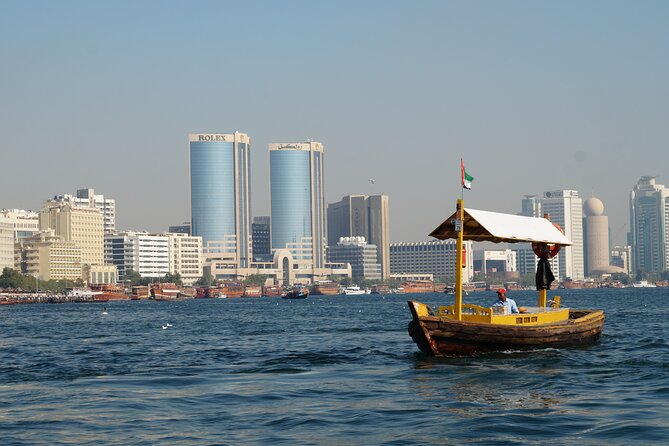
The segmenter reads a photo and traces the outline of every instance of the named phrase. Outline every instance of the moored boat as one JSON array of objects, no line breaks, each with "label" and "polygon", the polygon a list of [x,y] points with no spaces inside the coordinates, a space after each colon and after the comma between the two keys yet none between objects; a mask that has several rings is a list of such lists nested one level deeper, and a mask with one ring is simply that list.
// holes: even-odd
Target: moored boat
[{"label": "moored boat", "polygon": [[372,286],[370,294],[389,294],[392,292],[391,291],[388,285],[384,284],[376,284]]},{"label": "moored boat", "polygon": [[304,299],[308,297],[309,293],[309,289],[303,285],[297,284],[287,289],[285,293],[281,297],[284,299]]},{"label": "moored boat", "polygon": [[340,287],[339,283],[332,281],[320,281],[314,283],[313,287],[313,294],[318,295],[336,295],[340,293]]},{"label": "moored boat", "polygon": [[343,294],[348,295],[362,295],[367,294],[365,290],[356,285],[351,285],[346,287],[345,287],[343,291]]},{"label": "moored boat", "polygon": [[434,292],[434,285],[432,281],[424,280],[416,280],[414,281],[406,281],[401,284],[402,291],[406,294],[419,293],[430,293]]},{"label": "moored boat", "polygon": [[244,288],[244,291],[243,296],[246,297],[261,297],[262,293],[262,286],[258,285],[254,285],[246,284]]},{"label": "moored boat", "polygon": [[183,299],[180,292],[180,288],[176,284],[172,283],[156,283],[150,285],[150,294],[152,299],[158,301],[172,301],[179,300]]},{"label": "moored boat", "polygon": [[223,293],[228,298],[242,297],[244,294],[244,284],[233,282],[226,282],[221,284],[220,288]]},{"label": "moored boat", "polygon": [[101,301],[130,300],[130,296],[126,295],[123,287],[119,285],[107,284],[92,284],[89,286],[94,295],[94,300]]},{"label": "moored boat", "polygon": [[264,286],[263,288],[262,295],[266,297],[280,297],[284,292],[284,290],[282,286],[270,285],[272,286]]},{"label": "moored boat", "polygon": [[[496,213],[464,208],[464,200],[458,200],[457,211],[429,235],[441,240],[456,239],[456,264],[455,303],[449,306],[441,306],[435,310],[420,302],[412,300],[408,302],[412,317],[408,330],[411,337],[422,352],[432,356],[465,355],[498,350],[575,346],[596,342],[602,333],[605,317],[603,310],[560,308],[560,297],[555,296],[547,303],[547,291],[554,279],[549,266],[548,258],[557,254],[561,246],[571,245],[571,241],[554,225],[546,218],[538,218]],[[522,312],[511,314],[494,311],[499,307],[487,308],[462,302],[462,252],[463,240],[484,241],[499,243],[531,242],[539,258],[536,281],[539,296],[537,307],[519,308]]]}]

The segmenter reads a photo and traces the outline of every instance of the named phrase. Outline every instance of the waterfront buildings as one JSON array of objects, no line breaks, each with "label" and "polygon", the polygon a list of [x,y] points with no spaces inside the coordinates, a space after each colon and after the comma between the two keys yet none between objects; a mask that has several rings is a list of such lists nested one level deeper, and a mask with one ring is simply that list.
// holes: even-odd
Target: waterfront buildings
[{"label": "waterfront buildings", "polygon": [[[438,241],[390,244],[390,268],[392,276],[414,274],[430,274],[434,276],[435,280],[452,282],[455,277],[455,266],[456,262],[455,255],[456,240],[441,240]],[[463,282],[467,283],[472,280],[474,271],[472,259],[472,241],[464,241],[464,247],[466,260],[463,272]]]},{"label": "waterfront buildings", "polygon": [[364,237],[341,237],[336,245],[332,245],[328,246],[328,258],[329,262],[347,263],[351,265],[351,272],[353,279],[362,278],[370,280],[382,280],[381,266],[377,261],[377,247],[372,244],[367,244]]},{"label": "waterfront buildings", "polygon": [[389,205],[389,199],[387,195],[366,196],[362,195],[347,195],[338,202],[328,204],[327,213],[328,243],[332,247],[343,237],[363,237],[372,245],[377,246],[377,258],[381,266],[381,273],[384,280],[388,278],[390,274]]},{"label": "waterfront buildings", "polygon": [[173,233],[154,234],[146,232],[130,231],[123,231],[105,235],[105,259],[106,263],[115,265],[118,270],[119,280],[124,281],[128,272],[132,269],[142,277],[159,279],[168,274],[180,274],[183,284],[190,285],[203,276],[203,259],[202,238],[185,234]]},{"label": "waterfront buildings", "polygon": [[253,260],[256,262],[267,262],[272,260],[271,237],[271,220],[269,216],[258,216],[253,218],[252,229],[252,246]]},{"label": "waterfront buildings", "polygon": [[31,275],[40,280],[74,280],[82,278],[82,249],[74,241],[66,240],[63,236],[57,235],[53,229],[45,229],[29,237],[25,237],[16,242],[15,249],[15,259],[16,269],[25,274]]},{"label": "waterfront buildings", "polygon": [[18,241],[23,238],[29,237],[39,232],[39,216],[37,212],[15,209],[4,209],[0,211],[0,221],[11,224],[13,229],[13,235],[14,241]]},{"label": "waterfront buildings", "polygon": [[169,226],[168,228],[168,232],[171,233],[175,233],[191,235],[191,227],[190,222],[184,222],[184,223],[177,225]]},{"label": "waterfront buildings", "polygon": [[517,269],[517,252],[511,249],[503,250],[480,250],[474,251],[474,271],[483,274],[486,278],[501,282],[508,281],[517,281],[519,277]]},{"label": "waterfront buildings", "polygon": [[521,211],[520,215],[534,217],[542,217],[541,199],[534,195],[525,195],[521,203]]},{"label": "waterfront buildings", "polygon": [[51,200],[46,202],[39,214],[39,223],[41,232],[52,228],[55,235],[63,237],[64,241],[72,242],[81,249],[81,263],[89,265],[104,265],[104,229],[102,212],[94,207],[81,207],[68,202]]},{"label": "waterfront buildings", "polygon": [[247,268],[251,261],[250,186],[249,172],[250,168],[250,138],[244,133],[236,132],[231,134],[215,133],[189,133],[190,186],[191,184],[191,235],[202,237],[205,255],[214,254],[221,256],[235,268]]},{"label": "waterfront buildings", "polygon": [[616,266],[622,269],[624,273],[628,274],[628,275],[632,272],[631,267],[632,250],[631,246],[627,245],[625,246],[615,246],[611,251],[611,265]]},{"label": "waterfront buildings", "polygon": [[591,197],[584,202],[583,211],[585,215],[584,222],[584,235],[585,243],[584,247],[585,261],[585,268],[588,276],[592,276],[617,272],[624,272],[624,270],[615,266],[610,265],[610,254],[609,225],[608,216],[604,215],[604,206],[601,200],[595,197]]},{"label": "waterfront buildings", "polygon": [[78,189],[75,196],[68,194],[54,196],[54,201],[65,203],[69,203],[75,206],[82,207],[88,207],[97,209],[102,213],[104,224],[104,232],[113,232],[115,229],[116,211],[114,199],[105,198],[104,195],[95,194],[95,190],[91,188],[85,189]]},{"label": "waterfront buildings", "polygon": [[184,285],[192,285],[203,276],[203,263],[202,258],[203,252],[202,241],[201,237],[180,233],[166,233],[169,245],[169,256],[170,260],[169,269],[170,274],[179,274]]},{"label": "waterfront buildings", "polygon": [[170,272],[169,239],[166,235],[150,234],[146,232],[124,231],[104,235],[104,251],[106,263],[116,265],[119,276],[119,280],[123,281],[130,270],[137,272],[142,277],[161,278]]},{"label": "waterfront buildings", "polygon": [[560,225],[566,236],[572,241],[572,246],[562,247],[558,255],[559,261],[559,278],[564,279],[570,278],[577,280],[584,279],[583,238],[583,204],[577,190],[558,190],[545,192],[541,201],[541,212],[548,213],[551,221]]},{"label": "waterfront buildings", "polygon": [[669,265],[669,188],[656,183],[656,178],[652,176],[643,176],[634,186],[630,194],[630,219],[632,254],[632,274],[643,272],[662,272],[668,269]]},{"label": "waterfront buildings", "polygon": [[312,275],[320,275],[317,270],[325,267],[326,233],[323,168],[323,146],[320,142],[309,141],[304,143],[279,143],[269,144],[270,160],[271,209],[271,241],[273,250],[288,249],[294,259],[305,266],[310,264],[313,271]]},{"label": "waterfront buildings", "polygon": [[4,268],[15,268],[14,263],[14,225],[0,214],[0,274]]}]

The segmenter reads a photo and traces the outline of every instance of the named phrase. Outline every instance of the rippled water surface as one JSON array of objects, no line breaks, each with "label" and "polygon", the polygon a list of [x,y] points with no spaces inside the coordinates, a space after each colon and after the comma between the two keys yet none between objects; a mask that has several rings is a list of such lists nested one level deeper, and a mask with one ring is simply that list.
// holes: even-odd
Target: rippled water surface
[{"label": "rippled water surface", "polygon": [[[410,318],[405,299],[413,297],[432,305],[452,304],[452,297],[438,294],[406,296],[311,296],[301,302],[273,298],[198,300],[179,302],[123,302],[106,304],[108,315],[102,315],[103,304],[20,305],[0,307],[0,445],[111,444],[115,445],[300,444],[336,445],[519,444],[669,444],[669,329],[668,289],[659,289],[559,290],[564,307],[603,308],[608,316],[600,343],[586,348],[497,353],[471,358],[432,359],[420,354],[405,330]],[[493,293],[471,293],[467,302],[488,304],[495,300]],[[536,292],[512,292],[519,305],[534,304]]]}]

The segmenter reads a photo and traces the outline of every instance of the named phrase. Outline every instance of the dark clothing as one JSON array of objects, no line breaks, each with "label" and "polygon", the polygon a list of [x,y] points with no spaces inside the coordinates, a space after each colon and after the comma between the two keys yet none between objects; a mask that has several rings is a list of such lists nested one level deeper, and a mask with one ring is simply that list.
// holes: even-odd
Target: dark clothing
[{"label": "dark clothing", "polygon": [[537,265],[536,280],[536,286],[537,290],[546,289],[551,289],[551,284],[555,279],[555,278],[552,272],[547,258],[540,257]]}]

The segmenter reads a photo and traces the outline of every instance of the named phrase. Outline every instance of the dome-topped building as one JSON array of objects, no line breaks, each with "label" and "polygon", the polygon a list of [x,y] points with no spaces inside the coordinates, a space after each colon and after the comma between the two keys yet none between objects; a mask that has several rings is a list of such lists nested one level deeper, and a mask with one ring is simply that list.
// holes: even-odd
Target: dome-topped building
[{"label": "dome-topped building", "polygon": [[583,205],[583,210],[585,217],[585,241],[586,275],[593,275],[600,274],[604,271],[608,270],[609,264],[609,240],[608,217],[604,215],[604,206],[601,200],[595,197],[591,197],[586,200]]},{"label": "dome-topped building", "polygon": [[599,199],[595,197],[591,197],[585,201],[583,207],[583,211],[586,217],[591,216],[603,216],[604,211],[604,207],[603,202]]}]

